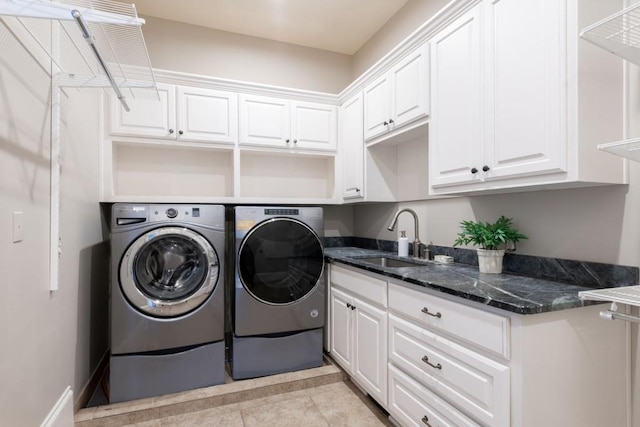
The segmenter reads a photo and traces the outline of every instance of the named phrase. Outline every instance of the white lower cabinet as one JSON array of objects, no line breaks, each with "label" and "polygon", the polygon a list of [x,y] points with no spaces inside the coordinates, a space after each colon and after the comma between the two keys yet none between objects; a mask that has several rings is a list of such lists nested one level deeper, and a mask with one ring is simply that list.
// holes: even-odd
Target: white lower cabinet
[{"label": "white lower cabinet", "polygon": [[623,322],[604,322],[598,316],[601,306],[595,305],[528,315],[522,315],[480,305],[355,268],[332,263],[329,270],[330,290],[330,353],[334,360],[402,426],[431,426],[537,427],[542,426],[625,427],[626,402],[625,383],[630,374],[625,366],[625,334]]},{"label": "white lower cabinet", "polygon": [[480,426],[457,410],[457,409],[429,390],[390,363],[389,368],[389,410],[391,415],[404,426],[439,427]]},{"label": "white lower cabinet", "polygon": [[455,404],[461,410],[487,425],[498,426],[509,426],[509,403],[510,387],[509,368],[447,339],[439,335],[389,313],[389,361],[441,397]]},{"label": "white lower cabinet", "polygon": [[367,289],[371,288],[369,295],[386,295],[386,281],[356,273],[351,270],[333,265],[331,269],[330,318],[331,353],[335,361],[352,376],[353,380],[383,406],[387,404],[387,324],[386,299],[379,299],[375,301],[367,301]]}]

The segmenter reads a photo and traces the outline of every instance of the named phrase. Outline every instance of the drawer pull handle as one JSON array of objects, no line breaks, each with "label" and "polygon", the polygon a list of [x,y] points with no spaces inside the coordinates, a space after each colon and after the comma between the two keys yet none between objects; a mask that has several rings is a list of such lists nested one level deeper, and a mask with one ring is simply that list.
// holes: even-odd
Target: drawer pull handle
[{"label": "drawer pull handle", "polygon": [[423,307],[421,311],[423,313],[437,318],[441,318],[442,316],[443,315],[439,312],[435,313],[435,314],[429,311],[430,310],[426,307]]},{"label": "drawer pull handle", "polygon": [[422,357],[422,361],[432,367],[436,369],[442,369],[442,365],[439,363],[438,363],[435,365],[430,362],[429,363],[429,359],[426,355]]},{"label": "drawer pull handle", "polygon": [[430,423],[429,425],[429,420],[427,416],[425,414],[421,420],[426,426],[431,427]]}]

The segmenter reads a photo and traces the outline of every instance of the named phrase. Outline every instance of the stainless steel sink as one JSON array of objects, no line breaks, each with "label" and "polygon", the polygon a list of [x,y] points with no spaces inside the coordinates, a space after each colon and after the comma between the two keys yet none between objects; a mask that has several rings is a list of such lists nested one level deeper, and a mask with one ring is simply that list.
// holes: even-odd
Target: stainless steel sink
[{"label": "stainless steel sink", "polygon": [[381,256],[377,256],[375,257],[371,257],[357,258],[357,260],[378,265],[385,267],[395,268],[404,267],[420,267],[424,265],[419,263]]}]

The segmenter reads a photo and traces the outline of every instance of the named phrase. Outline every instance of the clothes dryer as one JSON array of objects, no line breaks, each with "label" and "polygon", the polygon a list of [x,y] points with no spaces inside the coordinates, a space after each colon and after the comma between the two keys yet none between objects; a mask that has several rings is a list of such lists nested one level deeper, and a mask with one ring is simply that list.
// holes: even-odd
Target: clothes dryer
[{"label": "clothes dryer", "polygon": [[111,246],[111,316],[110,399],[112,403],[154,396],[224,383],[225,361],[224,322],[224,281],[225,217],[223,206],[209,205],[173,205],[113,204],[111,212],[110,242]]},{"label": "clothes dryer", "polygon": [[298,207],[242,206],[235,208],[235,268],[232,313],[233,333],[231,351],[233,378],[244,378],[268,375],[322,365],[322,330],[325,320],[325,289],[323,243],[324,228],[322,207]]}]

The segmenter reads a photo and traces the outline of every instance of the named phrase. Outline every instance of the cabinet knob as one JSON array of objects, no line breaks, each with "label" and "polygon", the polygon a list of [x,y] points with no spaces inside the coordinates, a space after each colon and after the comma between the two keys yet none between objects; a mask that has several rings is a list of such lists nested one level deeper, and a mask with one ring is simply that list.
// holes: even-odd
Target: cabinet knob
[{"label": "cabinet knob", "polygon": [[476,174],[478,171],[478,169],[474,167],[471,169],[471,173],[474,174]]},{"label": "cabinet knob", "polygon": [[426,426],[431,427],[431,425],[429,423],[429,419],[425,414],[421,420]]},{"label": "cabinet knob", "polygon": [[355,190],[358,194],[360,191],[360,189],[359,188],[355,188]]},{"label": "cabinet knob", "polygon": [[486,172],[490,170],[490,167],[486,165],[485,164],[482,168],[483,171]]},{"label": "cabinet knob", "polygon": [[290,141],[291,140],[287,139],[284,141],[288,144]]},{"label": "cabinet knob", "polygon": [[169,134],[173,134],[174,132],[174,130],[173,129],[169,129]]},{"label": "cabinet knob", "polygon": [[297,139],[294,139],[293,143],[294,141],[294,144],[297,144]]},{"label": "cabinet knob", "polygon": [[178,135],[183,135],[184,132],[181,130],[180,129],[178,133],[180,134]]},{"label": "cabinet knob", "polygon": [[422,313],[438,318],[442,318],[442,314],[439,312],[435,313],[435,314],[429,311],[430,310],[426,307],[423,307],[421,310]]},{"label": "cabinet knob", "polygon": [[356,308],[356,306],[352,305],[351,304],[351,308],[350,306],[351,310],[355,310]]},{"label": "cabinet knob", "polygon": [[383,124],[385,126],[387,126],[389,123],[386,121],[384,121]]},{"label": "cabinet knob", "polygon": [[389,119],[389,124],[393,124],[394,123],[393,119]]},{"label": "cabinet knob", "polygon": [[437,369],[441,370],[442,369],[442,365],[439,363],[435,364],[435,365],[430,362],[428,357],[426,356],[427,355],[423,356],[421,360],[425,363],[434,368]]},{"label": "cabinet knob", "polygon": [[350,303],[346,303],[347,308],[351,308],[351,304]]}]

